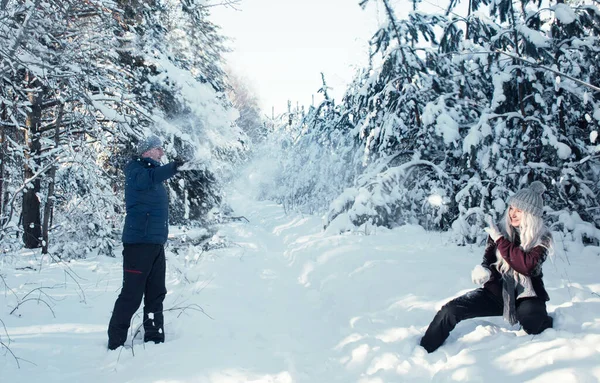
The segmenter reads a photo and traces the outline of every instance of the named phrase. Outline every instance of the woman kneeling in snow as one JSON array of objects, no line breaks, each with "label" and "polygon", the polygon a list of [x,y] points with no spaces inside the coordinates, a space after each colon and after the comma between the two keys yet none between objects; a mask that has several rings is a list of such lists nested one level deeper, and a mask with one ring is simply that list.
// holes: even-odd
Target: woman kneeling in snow
[{"label": "woman kneeling in snow", "polygon": [[534,181],[530,186],[517,192],[509,199],[504,221],[500,229],[489,218],[489,227],[485,229],[489,236],[481,265],[476,266],[472,273],[473,282],[483,286],[449,302],[437,313],[420,342],[421,346],[431,353],[441,346],[460,320],[471,318],[502,315],[512,325],[518,322],[528,334],[538,334],[553,325],[553,319],[547,314],[545,302],[550,300],[543,284],[542,264],[553,249],[552,235],[542,220],[543,207],[542,194],[546,189],[540,181]]}]

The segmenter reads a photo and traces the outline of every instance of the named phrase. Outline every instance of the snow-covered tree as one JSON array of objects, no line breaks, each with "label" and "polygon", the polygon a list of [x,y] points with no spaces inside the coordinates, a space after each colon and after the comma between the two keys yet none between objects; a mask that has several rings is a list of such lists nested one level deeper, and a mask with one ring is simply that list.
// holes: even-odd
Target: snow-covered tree
[{"label": "snow-covered tree", "polygon": [[[357,170],[336,188],[346,189],[332,200],[326,216],[326,225],[339,217],[357,225],[367,222],[388,226],[411,222],[435,229],[454,229],[461,241],[482,240],[483,214],[498,216],[504,212],[506,197],[534,180],[542,180],[547,186],[547,213],[557,228],[572,232],[572,220],[582,220],[597,226],[600,218],[597,207],[599,171],[597,137],[599,115],[597,110],[598,36],[598,8],[591,2],[569,4],[562,2],[547,7],[528,1],[470,1],[465,14],[459,16],[458,2],[452,1],[438,14],[424,11],[421,3],[413,1],[413,11],[404,19],[398,18],[391,2],[382,0],[380,4],[388,20],[372,38],[370,66],[358,73],[335,113],[321,114],[316,118],[319,134],[297,129],[290,149],[304,164],[312,162],[307,153],[318,152],[320,136],[329,138],[335,127],[344,126],[335,144],[353,147],[352,153],[345,155],[346,168]],[[315,190],[325,169],[336,169],[336,164],[321,161],[321,169],[305,167],[301,176],[293,172],[281,195],[293,195],[306,206],[323,206],[322,197],[317,204]],[[600,241],[595,230],[588,230],[579,240]],[[360,3],[364,6],[376,0],[366,0]]]},{"label": "snow-covered tree", "polygon": [[[0,8],[0,38],[6,50],[0,50],[0,63],[3,73],[3,86],[0,91],[2,134],[1,153],[2,237],[7,238],[12,233],[21,233],[26,247],[40,247],[59,256],[85,256],[86,252],[96,248],[110,255],[119,235],[123,213],[123,177],[121,169],[139,140],[151,132],[164,138],[168,160],[178,157],[192,161],[192,169],[171,182],[174,221],[189,223],[191,219],[202,220],[209,210],[220,203],[220,177],[230,174],[234,162],[245,149],[241,142],[245,135],[234,123],[236,114],[223,92],[225,80],[221,65],[222,40],[215,25],[210,22],[208,10],[204,3],[188,1],[111,1],[5,1]],[[193,28],[197,33],[184,36],[181,46],[170,46],[167,42],[181,28]],[[165,23],[165,15],[178,23]],[[49,248],[52,237],[56,244]]]},{"label": "snow-covered tree", "polygon": [[259,104],[259,100],[256,92],[252,87],[248,79],[238,75],[231,69],[229,69],[227,76],[230,89],[227,93],[234,107],[239,112],[239,116],[236,120],[236,123],[254,143],[259,143],[264,140],[267,133],[266,124],[262,117],[262,113]]}]

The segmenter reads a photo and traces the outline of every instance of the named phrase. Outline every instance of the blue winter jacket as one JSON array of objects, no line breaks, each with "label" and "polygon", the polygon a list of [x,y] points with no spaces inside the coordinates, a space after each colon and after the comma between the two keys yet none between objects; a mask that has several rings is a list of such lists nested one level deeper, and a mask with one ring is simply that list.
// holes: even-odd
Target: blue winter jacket
[{"label": "blue winter jacket", "polygon": [[160,163],[149,158],[135,158],[125,166],[125,194],[126,216],[122,239],[124,244],[165,244],[168,236],[168,198],[167,191],[164,185],[164,181],[173,176],[176,172],[175,164],[171,163],[161,166]]}]

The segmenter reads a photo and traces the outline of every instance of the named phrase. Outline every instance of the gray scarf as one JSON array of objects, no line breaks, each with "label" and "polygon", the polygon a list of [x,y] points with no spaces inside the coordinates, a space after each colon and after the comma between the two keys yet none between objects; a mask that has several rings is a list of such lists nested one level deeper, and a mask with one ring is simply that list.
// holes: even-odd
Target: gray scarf
[{"label": "gray scarf", "polygon": [[[516,277],[518,273],[511,268],[509,271],[502,275],[503,318],[512,325],[517,324],[516,309],[516,298],[535,297],[536,295],[529,277],[525,276]],[[520,246],[520,230],[516,227],[513,242]],[[496,256],[502,258],[498,251]],[[507,238],[507,234],[503,233]]]},{"label": "gray scarf", "polygon": [[511,270],[502,276],[502,286],[503,308],[503,318],[507,321],[512,325],[517,324],[516,311],[516,300],[515,298],[516,282],[514,278],[514,274],[512,270]]}]

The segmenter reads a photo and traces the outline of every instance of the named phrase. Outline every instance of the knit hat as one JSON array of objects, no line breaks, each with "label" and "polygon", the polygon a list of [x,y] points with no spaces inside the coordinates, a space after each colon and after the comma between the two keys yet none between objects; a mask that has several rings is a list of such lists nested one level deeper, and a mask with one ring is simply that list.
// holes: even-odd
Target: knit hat
[{"label": "knit hat", "polygon": [[523,188],[510,197],[508,201],[508,205],[529,213],[535,216],[541,217],[543,213],[543,202],[542,195],[547,188],[539,181],[535,181],[530,184],[529,188]]},{"label": "knit hat", "polygon": [[155,135],[152,135],[139,142],[136,154],[141,155],[147,151],[156,148],[162,147],[162,142],[160,138]]}]

